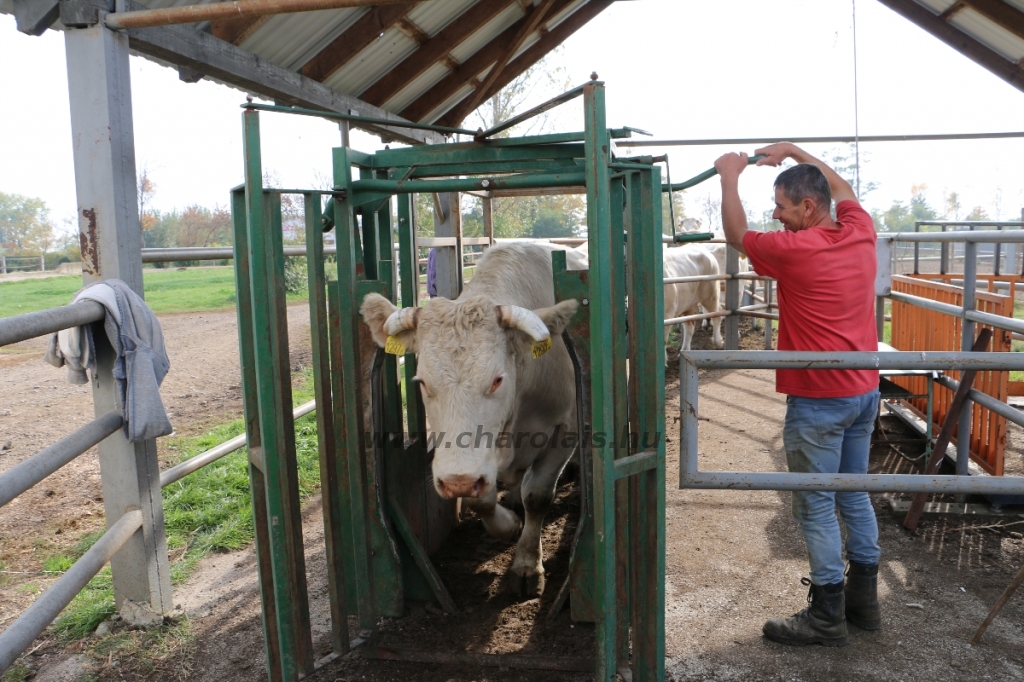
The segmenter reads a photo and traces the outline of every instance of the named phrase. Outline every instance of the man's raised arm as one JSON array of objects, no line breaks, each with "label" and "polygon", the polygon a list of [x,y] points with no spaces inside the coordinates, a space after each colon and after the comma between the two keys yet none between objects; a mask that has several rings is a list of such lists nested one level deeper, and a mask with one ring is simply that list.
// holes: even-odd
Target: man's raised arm
[{"label": "man's raised arm", "polygon": [[791,158],[797,162],[814,165],[822,171],[829,185],[833,199],[837,204],[842,201],[849,200],[858,201],[856,194],[849,183],[824,162],[791,143],[781,142],[755,150],[755,154],[764,155],[764,158],[757,161],[757,165],[779,166],[787,158]]},{"label": "man's raised arm", "polygon": [[747,220],[738,192],[738,177],[748,165],[748,156],[744,153],[730,153],[722,156],[715,163],[715,167],[721,177],[722,191],[722,200],[721,204],[723,227],[728,244],[737,250],[742,254],[746,254],[743,244],[743,236],[748,231]]}]

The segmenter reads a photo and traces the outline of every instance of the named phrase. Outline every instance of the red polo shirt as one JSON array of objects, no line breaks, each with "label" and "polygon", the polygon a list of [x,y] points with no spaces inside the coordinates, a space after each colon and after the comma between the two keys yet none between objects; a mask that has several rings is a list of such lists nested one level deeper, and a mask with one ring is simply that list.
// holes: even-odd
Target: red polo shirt
[{"label": "red polo shirt", "polygon": [[[845,200],[836,205],[837,228],[818,226],[799,231],[747,232],[742,243],[756,272],[776,279],[780,319],[778,349],[818,351],[877,351],[874,303],[874,281],[876,273],[876,234],[871,217],[855,200]],[[878,370],[781,370],[776,370],[776,391],[789,395],[818,398],[849,397],[864,394],[879,387]]]}]

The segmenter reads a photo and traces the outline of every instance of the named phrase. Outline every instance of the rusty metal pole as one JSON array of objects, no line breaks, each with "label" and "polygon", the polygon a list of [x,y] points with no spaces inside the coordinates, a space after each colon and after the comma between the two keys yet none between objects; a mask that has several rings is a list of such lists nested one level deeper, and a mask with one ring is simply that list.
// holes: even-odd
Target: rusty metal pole
[{"label": "rusty metal pole", "polygon": [[105,16],[104,23],[107,28],[117,30],[142,28],[246,17],[265,16],[287,13],[346,8],[350,8],[424,1],[422,0],[238,0],[230,2],[220,2],[156,9],[112,13]]}]

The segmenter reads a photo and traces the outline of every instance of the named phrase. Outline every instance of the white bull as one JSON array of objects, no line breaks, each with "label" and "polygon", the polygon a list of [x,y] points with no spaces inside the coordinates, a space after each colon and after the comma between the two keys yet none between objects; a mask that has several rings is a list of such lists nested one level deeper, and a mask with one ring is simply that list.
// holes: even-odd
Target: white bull
[{"label": "white bull", "polygon": [[[543,519],[553,498],[558,477],[578,442],[574,370],[561,334],[577,309],[576,299],[555,303],[552,282],[551,251],[566,249],[550,244],[509,243],[491,247],[480,261],[475,274],[456,301],[436,297],[421,308],[396,309],[384,296],[369,294],[360,310],[377,343],[396,352],[414,352],[417,356],[417,377],[433,442],[432,481],[437,493],[444,498],[463,498],[481,517],[489,535],[511,541],[522,528],[509,574],[509,586],[515,594],[538,595],[545,589],[541,534]],[[525,512],[525,524],[515,512],[497,503],[497,481],[509,486],[511,499],[521,499]],[[567,250],[570,269],[586,268],[586,258]]]},{"label": "white bull", "polygon": [[[682,283],[666,284],[664,295],[664,316],[666,320],[687,315],[693,315],[699,312],[698,306],[703,306],[705,312],[711,313],[720,311],[720,281],[705,281]],[[663,249],[664,278],[673,278],[706,275],[718,275],[720,271],[717,261],[709,251],[699,246],[690,245]],[[682,326],[681,350],[690,350],[695,322],[684,322]],[[713,343],[716,348],[724,348],[724,341],[721,334],[721,317],[711,319],[713,331]],[[665,339],[667,344],[671,327],[665,326]]]}]

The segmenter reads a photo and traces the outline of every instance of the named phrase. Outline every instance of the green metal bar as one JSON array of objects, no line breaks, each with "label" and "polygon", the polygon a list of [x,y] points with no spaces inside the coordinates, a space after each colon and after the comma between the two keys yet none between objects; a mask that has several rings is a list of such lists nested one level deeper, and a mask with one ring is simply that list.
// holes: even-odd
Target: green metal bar
[{"label": "green metal bar", "polygon": [[[413,197],[409,195],[397,195],[398,205],[399,263],[401,275],[401,303],[403,307],[418,307],[419,270],[415,244],[416,231],[413,204]],[[413,379],[416,374],[416,357],[414,353],[405,354],[404,377],[407,408],[407,424],[410,437],[415,438],[420,437],[425,429],[425,420],[417,386]]]},{"label": "green metal bar", "polygon": [[345,121],[402,128],[434,131],[450,135],[459,134],[474,135],[476,131],[460,128],[433,125],[401,120],[394,120],[333,112],[329,112],[295,107],[259,104],[248,102],[239,106],[246,110],[257,110],[317,117],[329,120]]},{"label": "green metal bar", "polygon": [[483,140],[512,127],[524,121],[537,116],[583,95],[585,84],[572,89],[522,113],[509,119],[504,122],[485,131],[478,131],[475,135],[475,139]]},{"label": "green metal bar", "polygon": [[[664,183],[661,187],[662,192],[678,191],[690,188],[707,180],[718,174],[716,168],[711,168],[683,182],[670,185]],[[765,155],[755,155],[748,158],[748,165],[753,164],[762,159]]]},{"label": "green metal bar", "polygon": [[674,235],[674,241],[677,243],[685,243],[705,241],[709,241],[714,237],[713,233],[678,233]]},{"label": "green metal bar", "polygon": [[[248,449],[251,452],[261,450],[257,385],[255,374],[255,354],[253,348],[253,324],[247,222],[247,192],[243,186],[233,190],[231,196],[236,294],[236,306],[243,401]],[[250,463],[248,467],[253,505],[255,543],[265,639],[266,665],[270,682],[282,682],[283,676],[280,654],[281,649],[270,554],[269,519],[267,512],[266,481],[262,471]],[[255,218],[262,223],[262,201],[255,203]],[[251,150],[247,148],[247,169],[249,164]],[[259,166],[257,153],[254,160]],[[261,173],[255,175],[262,181]]]},{"label": "green metal bar", "polygon": [[[613,275],[611,268],[613,250],[622,251],[621,236],[612,235],[608,160],[610,149],[605,120],[604,85],[592,83],[584,87],[586,136],[585,145],[588,232],[590,236],[591,322],[591,343],[594,348],[607,349],[615,343],[610,312],[612,303]],[[596,600],[596,681],[613,682],[616,674],[616,607],[614,477],[612,473],[613,446],[592,447],[593,458]],[[615,425],[614,403],[608,395],[614,383],[614,364],[609,362],[604,352],[592,353],[592,384],[591,395],[594,433],[608,433]]]},{"label": "green metal bar", "polygon": [[442,178],[452,176],[491,175],[531,172],[553,173],[564,172],[568,170],[582,171],[582,160],[568,159],[558,159],[556,160],[505,162],[484,163],[471,165],[461,164],[449,164],[418,167],[411,173],[410,178],[420,179],[434,177]]},{"label": "green metal bar", "polygon": [[448,164],[463,164],[528,161],[568,158],[583,158],[585,145],[577,143],[530,145],[520,146],[503,146],[490,143],[469,143],[471,144],[436,145],[385,150],[372,155],[372,164],[374,168],[408,167]]},{"label": "green metal bar", "polygon": [[[372,206],[370,202],[364,203],[357,198],[353,198],[353,202],[356,206],[356,210],[360,217],[360,229],[359,233],[361,237],[363,271],[367,279],[378,279],[378,266],[380,243],[376,224],[377,216],[376,206]],[[369,167],[359,167],[360,181],[373,179],[374,173]],[[356,181],[353,186],[360,182]]]},{"label": "green metal bar", "polygon": [[586,177],[581,171],[571,173],[516,175],[511,176],[479,179],[471,178],[459,178],[432,180],[413,180],[363,179],[353,182],[353,190],[362,196],[357,196],[352,200],[359,205],[377,198],[371,193],[378,193],[384,195],[400,193],[434,193],[512,189],[529,189],[553,187],[582,186]]},{"label": "green metal bar", "polygon": [[347,432],[345,426],[344,385],[341,371],[342,361],[342,344],[351,344],[351,336],[348,329],[342,332],[340,317],[339,287],[337,281],[329,281],[327,286],[329,337],[332,372],[331,371],[332,415],[335,442],[334,467],[337,477],[336,500],[331,501],[337,508],[339,523],[338,539],[340,543],[336,553],[340,556],[343,567],[341,584],[337,587],[345,594],[346,612],[351,610],[351,605],[361,605],[356,577],[355,531],[352,516],[353,499],[350,478],[349,450],[345,445]]},{"label": "green metal bar", "polygon": [[664,682],[664,424],[663,269],[662,265],[660,167],[653,167],[647,172],[634,174],[630,181],[629,231],[627,242],[629,260],[627,265],[629,298],[632,303],[629,307],[630,337],[630,414],[633,418],[634,437],[646,452],[627,458],[635,461],[636,468],[619,459],[616,467],[631,468],[637,474],[629,479],[631,532],[630,552],[632,592],[631,611],[634,680]]},{"label": "green metal bar", "polygon": [[411,554],[417,566],[427,580],[435,597],[445,612],[451,614],[457,614],[458,610],[447,589],[434,568],[430,559],[410,525],[400,505],[393,497],[389,497],[389,514]]},{"label": "green metal bar", "polygon": [[614,474],[617,479],[626,478],[652,469],[658,467],[658,457],[656,451],[645,451],[637,454],[627,456],[616,460],[614,466]]},{"label": "green metal bar", "polygon": [[280,220],[280,195],[263,194],[258,113],[247,110],[243,115],[245,126],[247,227],[252,305],[252,331],[256,383],[260,416],[260,447],[249,451],[266,478],[266,510],[270,518],[269,537],[282,675],[286,681],[312,672],[314,660],[310,632],[300,510],[299,505],[287,339],[287,313],[283,284],[283,247]]},{"label": "green metal bar", "polygon": [[[369,501],[365,486],[366,474],[364,464],[362,374],[359,357],[359,350],[353,339],[362,323],[358,316],[359,301],[357,295],[357,266],[361,266],[355,240],[356,226],[349,201],[336,198],[335,209],[338,278],[337,285],[338,317],[342,337],[340,347],[340,373],[342,377],[342,391],[338,398],[342,406],[342,427],[338,444],[339,450],[343,450],[348,467],[349,480],[351,529],[353,542],[355,589],[357,598],[360,631],[370,636],[376,629],[377,620],[373,584],[371,573],[369,522],[367,516]],[[351,165],[346,148],[334,148],[334,179],[336,188],[348,188],[351,184]]]},{"label": "green metal bar", "polygon": [[624,244],[618,241],[625,239],[625,215],[624,210],[626,198],[624,181],[636,174],[631,172],[620,179],[612,177],[609,190],[611,241],[619,245],[610,250],[610,268],[611,276],[610,305],[600,308],[611,317],[612,344],[604,348],[610,351],[610,363],[613,368],[611,384],[606,386],[613,404],[614,419],[609,432],[615,435],[612,448],[605,450],[606,462],[606,476],[612,478],[615,491],[613,512],[615,525],[614,550],[616,594],[614,602],[616,610],[616,632],[617,670],[629,665],[630,589],[630,568],[629,489],[628,482],[615,479],[614,460],[630,454],[628,411],[629,387],[627,364],[628,360],[629,327],[626,317],[626,270],[624,256]]},{"label": "green metal bar", "polygon": [[325,273],[324,269],[321,197],[319,193],[307,193],[304,198],[306,237],[306,249],[314,390],[317,407],[316,414],[324,525],[332,631],[332,652],[347,653],[350,643],[347,619],[347,607],[344,583],[345,571],[343,550],[344,544],[341,535],[344,522],[339,499],[339,468],[341,464],[336,452],[333,398],[331,387],[331,361]]}]

